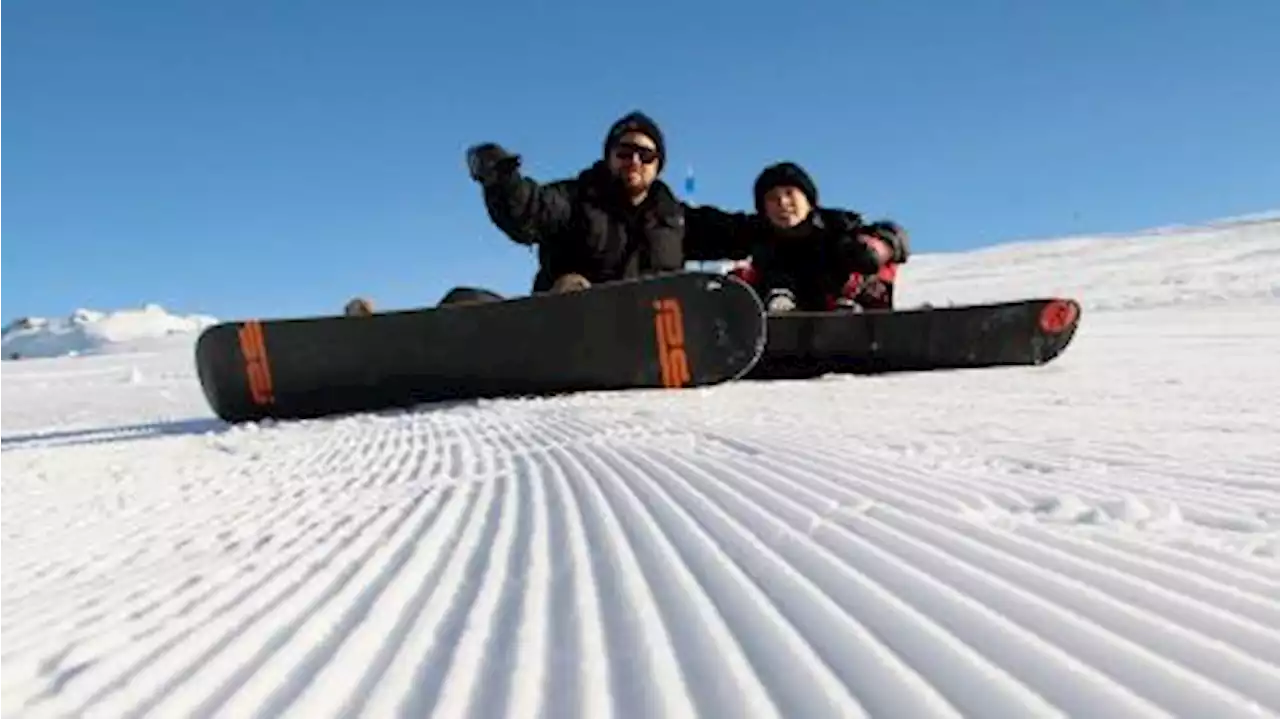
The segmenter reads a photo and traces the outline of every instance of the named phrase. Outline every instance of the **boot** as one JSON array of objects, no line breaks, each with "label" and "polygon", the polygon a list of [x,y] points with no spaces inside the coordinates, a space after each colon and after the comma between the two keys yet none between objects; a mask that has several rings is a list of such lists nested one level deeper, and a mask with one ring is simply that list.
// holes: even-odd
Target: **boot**
[{"label": "boot", "polygon": [[575,273],[570,273],[561,276],[552,284],[551,293],[558,293],[584,290],[591,286],[591,282],[582,275]]},{"label": "boot", "polygon": [[796,299],[794,293],[787,289],[783,288],[777,288],[769,291],[765,303],[767,312],[787,312],[795,310],[797,306]]},{"label": "boot", "polygon": [[357,297],[350,300],[344,307],[344,314],[349,317],[366,317],[373,315],[373,304],[369,299],[361,297]]}]

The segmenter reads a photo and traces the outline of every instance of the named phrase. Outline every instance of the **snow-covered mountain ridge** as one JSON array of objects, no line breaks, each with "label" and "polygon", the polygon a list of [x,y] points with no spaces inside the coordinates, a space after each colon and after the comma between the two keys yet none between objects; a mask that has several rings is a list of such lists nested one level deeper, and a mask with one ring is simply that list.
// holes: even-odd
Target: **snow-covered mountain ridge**
[{"label": "snow-covered mountain ridge", "polygon": [[81,308],[62,318],[26,317],[12,322],[4,328],[0,344],[5,359],[68,356],[126,351],[150,344],[155,340],[176,335],[194,338],[200,330],[216,322],[216,318],[200,314],[180,315],[172,314],[153,302],[137,309],[125,309],[107,312]]}]

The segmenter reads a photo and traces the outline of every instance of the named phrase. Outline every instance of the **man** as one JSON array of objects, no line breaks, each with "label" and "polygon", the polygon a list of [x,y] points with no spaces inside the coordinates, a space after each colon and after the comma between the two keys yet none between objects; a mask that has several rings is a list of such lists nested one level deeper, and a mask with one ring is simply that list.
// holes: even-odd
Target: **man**
[{"label": "man", "polygon": [[[532,287],[534,292],[575,290],[598,283],[684,269],[686,260],[715,259],[737,254],[732,247],[715,246],[685,232],[685,207],[659,177],[666,161],[664,135],[651,117],[637,111],[620,118],[608,129],[603,146],[603,157],[575,177],[544,184],[519,174],[520,158],[492,142],[472,147],[467,153],[470,176],[481,185],[488,214],[498,228],[516,243],[537,246],[539,265]],[[738,239],[730,235],[719,235],[714,239],[731,244]]]},{"label": "man", "polygon": [[[652,118],[636,110],[615,121],[606,134],[602,157],[573,177],[543,184],[520,173],[521,157],[492,142],[471,146],[465,154],[470,177],[481,186],[486,210],[495,225],[515,243],[536,246],[539,265],[531,287],[534,293],[580,290],[600,282],[633,278],[652,273],[682,270],[689,249],[685,246],[684,207],[658,177],[666,162],[665,136]],[[498,295],[478,288],[454,288],[441,300],[441,304],[496,300]],[[372,314],[372,303],[361,297],[348,302],[346,314],[356,316]]]},{"label": "man", "polygon": [[[486,209],[494,224],[516,243],[537,246],[539,265],[532,287],[534,293],[578,290],[597,283],[683,269],[687,261],[741,260],[752,256],[755,273],[742,273],[778,310],[785,309],[788,296],[802,308],[818,307],[817,295],[826,297],[832,268],[844,268],[841,282],[849,283],[855,271],[879,272],[905,241],[887,229],[865,228],[857,214],[832,210],[810,211],[816,203],[816,190],[801,169],[798,175],[781,165],[766,171],[756,182],[757,212],[774,219],[776,231],[784,234],[786,222],[799,241],[779,249],[772,242],[775,232],[757,216],[683,205],[658,177],[666,162],[664,136],[650,116],[634,111],[615,122],[604,137],[603,157],[574,177],[543,184],[519,174],[521,158],[490,142],[467,149],[469,175],[482,187]],[[486,291],[469,288],[448,293],[442,303],[501,299]],[[348,305],[348,315],[371,314],[372,304],[359,298]],[[890,250],[869,241],[876,232],[887,233]],[[763,287],[761,280],[777,286]]]},{"label": "man", "polygon": [[857,212],[819,206],[817,186],[803,168],[789,161],[765,167],[754,183],[755,214],[725,212],[712,206],[687,209],[688,231],[710,246],[733,249],[733,254],[742,254],[744,245],[751,258],[749,263],[733,272],[757,288],[770,311],[805,310],[823,311],[853,305],[864,309],[888,309],[893,307],[893,289],[898,266],[909,258],[909,241],[905,232],[895,223],[885,221],[867,224]]}]

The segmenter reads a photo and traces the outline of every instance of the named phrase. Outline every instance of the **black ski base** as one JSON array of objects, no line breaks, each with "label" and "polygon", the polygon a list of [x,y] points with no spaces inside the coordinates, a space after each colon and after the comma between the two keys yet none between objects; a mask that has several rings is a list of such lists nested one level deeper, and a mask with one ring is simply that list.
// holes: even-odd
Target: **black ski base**
[{"label": "black ski base", "polygon": [[1038,298],[999,303],[939,308],[853,312],[792,312],[768,315],[768,342],[764,356],[745,377],[749,379],[808,378],[831,373],[863,374],[1040,365],[1053,361],[1069,347],[1079,323],[1082,307],[1072,299]]},{"label": "black ski base", "polygon": [[556,394],[581,391],[706,386],[742,377],[756,362],[765,348],[765,313],[757,295],[740,280],[712,273],[686,272],[600,285],[583,291],[380,313],[364,317],[331,316],[226,322],[206,329],[196,343],[196,366],[204,395],[218,417],[233,422],[267,419],[296,419],[405,407],[436,401]]}]

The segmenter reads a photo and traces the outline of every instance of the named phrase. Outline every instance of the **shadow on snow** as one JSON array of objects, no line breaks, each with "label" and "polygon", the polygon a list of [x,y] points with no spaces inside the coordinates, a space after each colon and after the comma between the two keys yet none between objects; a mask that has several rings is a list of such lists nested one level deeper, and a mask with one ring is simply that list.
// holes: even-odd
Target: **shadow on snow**
[{"label": "shadow on snow", "polygon": [[0,446],[5,451],[34,447],[51,447],[90,444],[96,444],[145,439],[168,436],[195,435],[220,432],[230,427],[225,421],[213,418],[183,420],[62,430],[38,431],[13,435],[0,438]]},{"label": "shadow on snow", "polygon": [[[4,451],[27,449],[99,444],[150,439],[162,437],[220,434],[238,426],[217,418],[194,418],[181,420],[71,429],[26,432],[0,438],[0,448]],[[327,416],[292,420],[280,420],[281,423],[334,421],[355,416],[384,418],[476,407],[480,401],[473,399],[461,399],[422,404],[410,407],[339,413]]]}]

